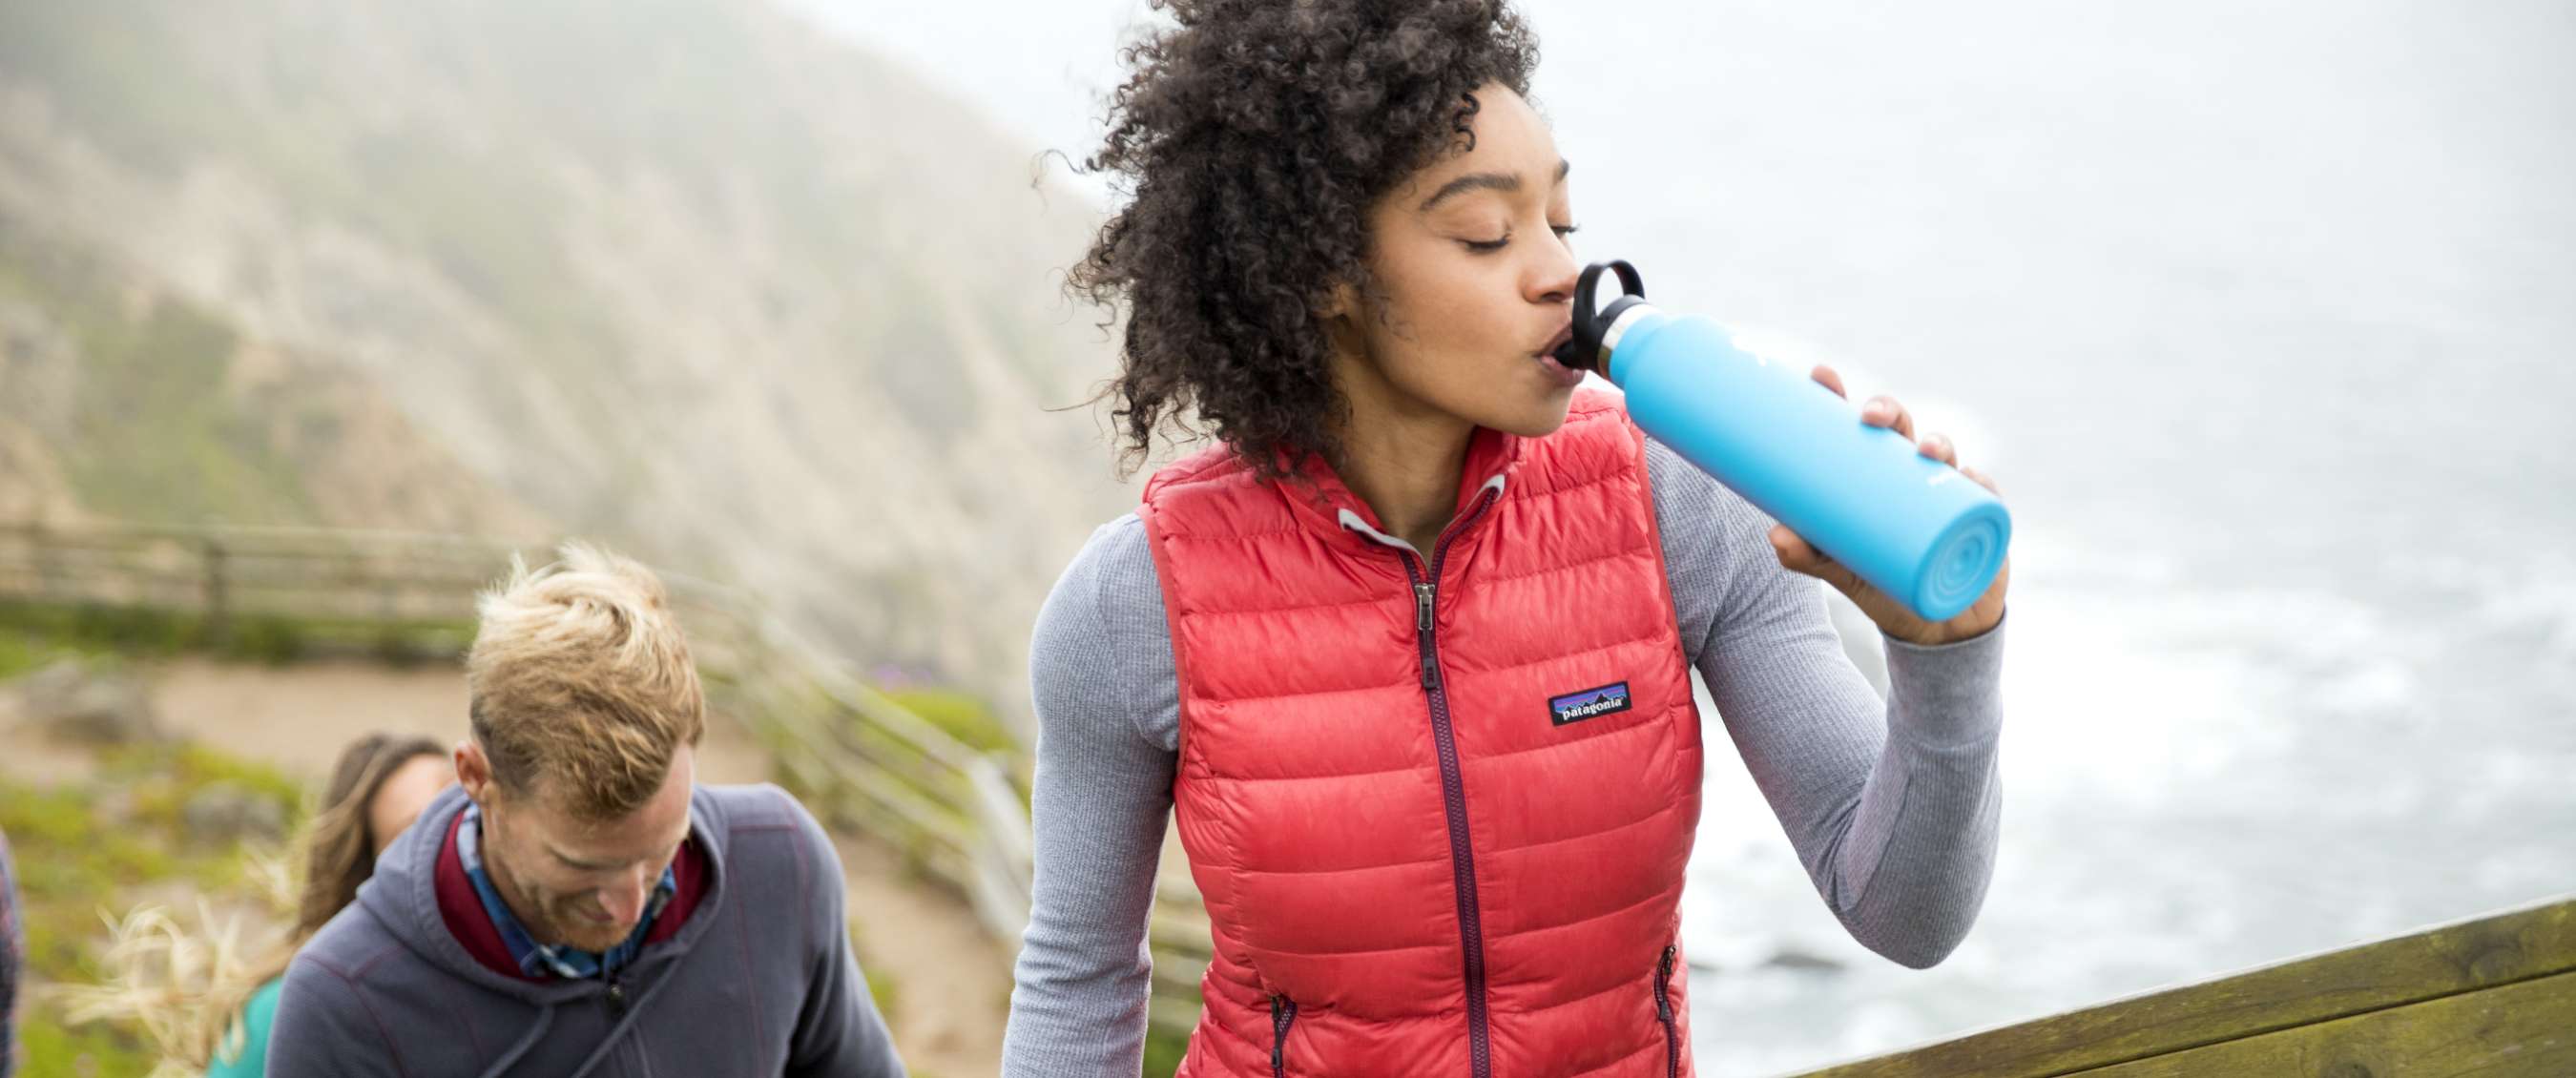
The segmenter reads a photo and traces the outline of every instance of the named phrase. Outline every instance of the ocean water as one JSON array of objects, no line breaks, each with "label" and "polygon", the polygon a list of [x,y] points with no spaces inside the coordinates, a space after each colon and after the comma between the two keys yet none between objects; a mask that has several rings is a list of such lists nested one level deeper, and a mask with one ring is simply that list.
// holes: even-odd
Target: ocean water
[{"label": "ocean water", "polygon": [[[1732,322],[1770,351],[1842,364],[1860,389],[1893,391],[2000,480],[2016,515],[2001,858],[1980,924],[1948,962],[1918,973],[1867,954],[1828,915],[1749,780],[1715,737],[1704,820],[1685,902],[1698,1062],[1710,1076],[1775,1075],[2576,892],[2576,196],[2576,6],[2538,0],[2079,4],[2000,0],[1948,5],[1534,0],[1524,5],[1546,46],[1536,93],[1570,161],[1584,254],[1634,259],[1659,303]],[[1132,0],[1047,5],[1050,21],[1016,36],[988,5],[862,18],[865,2],[802,2],[978,100],[1036,143],[1078,150],[1090,134],[1118,25],[1142,9]]]},{"label": "ocean water", "polygon": [[1826,912],[1742,769],[1716,753],[1686,911],[1698,1063],[1708,1075],[1768,1075],[1879,1052],[2575,892],[2576,887],[2576,208],[2576,12],[2564,6],[2371,3],[2239,9],[2218,4],[1877,6],[1649,5],[1589,20],[1537,7],[1550,65],[1600,73],[1540,90],[1575,170],[1586,247],[1635,259],[1662,302],[1736,321],[1774,351],[1841,363],[1905,400],[1999,478],[2016,515],[2001,858],[1980,924],[1948,962],[1918,973],[1869,955]]}]

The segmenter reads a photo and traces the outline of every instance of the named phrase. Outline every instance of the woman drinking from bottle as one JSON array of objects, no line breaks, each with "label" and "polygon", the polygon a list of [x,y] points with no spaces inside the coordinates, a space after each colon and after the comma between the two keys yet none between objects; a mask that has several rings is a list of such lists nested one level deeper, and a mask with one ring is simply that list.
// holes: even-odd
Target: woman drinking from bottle
[{"label": "woman drinking from bottle", "polygon": [[[1173,23],[1136,43],[1093,167],[1115,177],[1123,201],[1071,276],[1075,287],[1123,315],[1123,366],[1107,392],[1132,461],[1170,421],[1191,417],[1212,443],[1153,474],[1138,510],[1097,530],[1054,587],[1035,628],[1032,680],[1039,723],[1034,911],[1017,970],[1003,1072],[1016,1077],[1138,1074],[1149,994],[1147,921],[1167,818],[1174,819],[1213,927],[1214,955],[1182,1075],[1617,1077],[1691,1073],[1679,900],[1699,811],[1704,744],[1731,744],[1764,793],[1828,907],[1863,945],[1911,967],[1938,963],[1968,932],[1990,877],[1997,827],[1998,686],[2007,573],[1957,618],[1929,623],[1889,600],[1654,441],[1549,355],[1566,339],[1577,272],[1569,167],[1528,97],[1537,47],[1510,7],[1487,0],[1168,0]],[[1847,593],[1882,631],[1892,692],[1883,704],[1840,650],[1817,578]],[[1916,437],[1904,407],[1877,398],[1862,420]],[[1950,442],[1929,434],[1918,452],[1955,466]],[[1691,670],[1703,674],[1718,713],[1694,706]]]}]

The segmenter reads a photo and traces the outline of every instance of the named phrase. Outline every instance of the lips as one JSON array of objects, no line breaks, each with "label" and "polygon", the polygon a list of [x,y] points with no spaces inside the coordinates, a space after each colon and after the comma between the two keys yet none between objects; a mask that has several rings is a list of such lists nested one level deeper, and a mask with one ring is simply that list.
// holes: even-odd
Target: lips
[{"label": "lips", "polygon": [[1571,339],[1571,328],[1570,323],[1558,331],[1543,348],[1532,354],[1542,367],[1559,383],[1560,387],[1569,388],[1580,384],[1584,378],[1584,371],[1567,367],[1556,357],[1556,353]]},{"label": "lips", "polygon": [[1571,340],[1571,326],[1569,322],[1548,339],[1546,343],[1533,353],[1535,357],[1551,357]]}]

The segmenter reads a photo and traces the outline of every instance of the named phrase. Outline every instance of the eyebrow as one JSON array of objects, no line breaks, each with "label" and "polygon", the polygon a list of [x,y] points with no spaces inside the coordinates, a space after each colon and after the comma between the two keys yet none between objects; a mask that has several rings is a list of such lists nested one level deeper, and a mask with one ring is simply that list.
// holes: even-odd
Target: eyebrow
[{"label": "eyebrow", "polygon": [[619,864],[592,862],[574,858],[559,849],[549,849],[562,862],[572,867],[589,870],[601,870],[619,867]]},{"label": "eyebrow", "polygon": [[[1482,172],[1460,176],[1450,181],[1416,207],[1418,212],[1428,212],[1442,201],[1455,195],[1477,190],[1491,190],[1514,194],[1521,189],[1521,179],[1517,173]],[[1554,182],[1561,182],[1570,173],[1570,162],[1561,159],[1555,171]]]},{"label": "eyebrow", "polygon": [[[588,870],[604,870],[622,867],[626,862],[599,863],[575,858],[548,843],[547,850],[564,863],[573,867]],[[684,831],[678,840],[671,845],[673,849],[686,842],[693,830]]]}]

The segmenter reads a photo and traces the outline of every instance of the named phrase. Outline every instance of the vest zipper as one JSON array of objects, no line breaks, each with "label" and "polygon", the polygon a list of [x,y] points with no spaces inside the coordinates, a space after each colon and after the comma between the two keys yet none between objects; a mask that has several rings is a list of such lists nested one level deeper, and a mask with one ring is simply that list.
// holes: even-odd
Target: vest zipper
[{"label": "vest zipper", "polygon": [[1653,986],[1657,1017],[1663,1028],[1667,1046],[1667,1078],[1678,1078],[1680,1050],[1677,1028],[1669,994],[1669,981],[1676,960],[1677,948],[1668,944],[1662,952]]},{"label": "vest zipper", "polygon": [[619,978],[613,974],[607,978],[605,999],[612,1016],[622,1017],[627,1009],[627,1002],[625,993]]},{"label": "vest zipper", "polygon": [[1451,540],[1474,524],[1490,508],[1498,492],[1488,488],[1472,509],[1441,534],[1426,571],[1417,552],[1401,553],[1415,597],[1417,634],[1423,685],[1429,700],[1435,747],[1441,775],[1464,960],[1472,1078],[1491,1078],[1490,1037],[1480,916],[1462,776],[1444,683],[1438,665],[1436,618],[1437,585]]},{"label": "vest zipper", "polygon": [[1270,1001],[1274,1041],[1271,1056],[1271,1067],[1273,1078],[1285,1078],[1285,1044],[1297,1013],[1297,1005],[1283,995],[1273,995]]},{"label": "vest zipper", "polygon": [[1416,597],[1417,633],[1421,655],[1421,686],[1427,690],[1438,688],[1438,674],[1431,637],[1436,599],[1436,584],[1419,581],[1412,586]]}]

